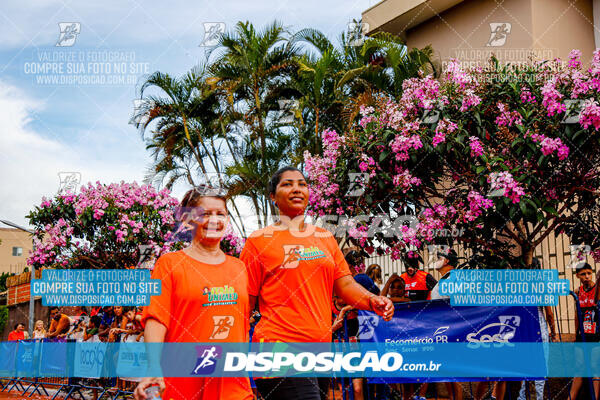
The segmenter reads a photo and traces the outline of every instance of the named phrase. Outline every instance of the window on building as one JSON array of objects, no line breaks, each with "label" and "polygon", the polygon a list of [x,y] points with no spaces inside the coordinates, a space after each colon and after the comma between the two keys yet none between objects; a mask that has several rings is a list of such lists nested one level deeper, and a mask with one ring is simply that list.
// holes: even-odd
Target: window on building
[{"label": "window on building", "polygon": [[12,255],[15,256],[22,256],[23,252],[23,251],[22,247],[13,247],[12,250]]}]

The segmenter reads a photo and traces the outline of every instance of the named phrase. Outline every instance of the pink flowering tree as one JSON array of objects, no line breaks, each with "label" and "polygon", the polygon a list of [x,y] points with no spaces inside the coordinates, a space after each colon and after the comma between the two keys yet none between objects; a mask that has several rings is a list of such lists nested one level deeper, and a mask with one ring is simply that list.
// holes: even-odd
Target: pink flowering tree
[{"label": "pink flowering tree", "polygon": [[140,249],[144,249],[143,245],[150,247],[154,256],[182,247],[183,242],[172,240],[175,223],[174,208],[178,204],[178,200],[170,195],[168,190],[157,191],[151,186],[125,183],[105,185],[98,183],[82,186],[79,194],[60,194],[52,199],[43,198],[42,204],[29,213],[28,218],[35,231],[34,240],[34,250],[28,259],[28,264],[36,267],[71,268],[122,268],[135,267],[140,260]]},{"label": "pink flowering tree", "polygon": [[[310,206],[312,214],[335,221],[354,243],[370,252],[387,253],[398,259],[410,249],[422,249],[431,244],[462,245],[488,266],[504,267],[530,265],[535,248],[552,232],[570,234],[573,243],[590,245],[593,249],[600,248],[598,238],[600,231],[596,201],[600,185],[600,104],[600,52],[596,52],[590,67],[585,70],[579,60],[580,52],[574,50],[567,62],[539,62],[517,67],[501,66],[493,58],[487,68],[471,71],[464,71],[458,62],[451,62],[442,81],[426,75],[404,81],[401,97],[394,100],[384,95],[376,96],[374,102],[361,106],[361,115],[350,132],[340,133],[330,130],[322,133],[323,156],[305,153],[306,171],[312,183]],[[410,223],[402,217],[408,214],[414,215]],[[440,236],[440,231],[461,233]]]}]

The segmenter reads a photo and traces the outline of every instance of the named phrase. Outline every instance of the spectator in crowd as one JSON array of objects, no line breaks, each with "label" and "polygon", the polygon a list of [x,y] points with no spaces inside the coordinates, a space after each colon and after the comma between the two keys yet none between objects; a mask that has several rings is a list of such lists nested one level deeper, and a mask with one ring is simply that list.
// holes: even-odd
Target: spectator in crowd
[{"label": "spectator in crowd", "polygon": [[382,271],[381,267],[377,264],[371,264],[367,269],[366,271],[366,275],[373,280],[373,281],[381,291],[382,287],[383,289]]},{"label": "spectator in crowd", "polygon": [[33,339],[41,339],[46,337],[46,331],[44,321],[40,320],[37,320],[35,324],[33,334]]},{"label": "spectator in crowd", "polygon": [[417,253],[413,251],[409,251],[404,260],[406,267],[406,272],[399,276],[404,280],[405,284],[406,296],[412,301],[429,300],[430,298],[431,291],[437,283],[437,280],[430,274],[419,269],[420,264],[423,262],[421,256]]},{"label": "spectator in crowd", "polygon": [[410,300],[406,295],[405,286],[405,282],[397,273],[393,273],[388,279],[382,291],[381,295],[389,298],[394,303],[398,303],[409,302]]},{"label": "spectator in crowd", "polygon": [[18,323],[14,325],[14,330],[9,333],[8,337],[8,341],[15,341],[24,340],[28,338],[26,334],[28,333],[25,330],[25,325],[22,323]]},{"label": "spectator in crowd", "polygon": [[[600,333],[598,323],[599,316],[597,307],[598,293],[598,284],[594,280],[594,271],[589,263],[578,264],[576,271],[576,275],[582,285],[576,290],[583,320],[583,332],[581,332],[579,318],[577,314],[575,318],[575,327],[577,334],[576,341],[595,342],[600,342]],[[576,399],[584,379],[576,376],[573,380],[570,392],[570,399]],[[600,389],[600,382],[596,376],[593,382],[595,396],[598,400]]]},{"label": "spectator in crowd", "polygon": [[110,342],[119,342],[122,335],[127,332],[127,326],[129,321],[126,315],[130,308],[130,307],[125,308],[121,306],[115,306],[114,311],[115,317],[109,331],[108,340]]},{"label": "spectator in crowd", "polygon": [[98,335],[100,326],[102,322],[101,316],[95,315],[90,318],[87,328],[84,333],[84,338],[83,336],[84,341],[100,341]]},{"label": "spectator in crowd", "polygon": [[115,319],[114,308],[113,306],[105,306],[99,311],[97,315],[101,317],[101,322],[98,335],[102,341],[108,341],[109,332],[112,327],[114,319]]},{"label": "spectator in crowd", "polygon": [[[440,280],[447,279],[450,277],[450,272],[455,269],[458,264],[458,257],[456,251],[452,249],[450,249],[445,252],[441,253],[438,260],[435,264],[434,268],[439,272],[440,276]],[[431,291],[431,300],[443,299],[448,299],[450,296],[441,296],[439,292],[439,281]]]},{"label": "spectator in crowd", "polygon": [[46,335],[47,338],[63,337],[69,332],[71,323],[71,319],[65,314],[60,311],[59,307],[54,306],[50,308],[50,313],[51,321],[49,329]]},{"label": "spectator in crowd", "polygon": [[127,321],[125,328],[121,333],[123,334],[122,339],[123,342],[134,342],[138,341],[142,338],[143,332],[143,328],[141,322],[141,318],[137,319],[136,308],[134,307],[128,307],[125,312],[125,317]]},{"label": "spectator in crowd", "polygon": [[75,315],[70,316],[70,321],[71,325],[67,337],[71,339],[75,339],[79,341],[83,341],[84,334],[88,323],[89,317],[87,312],[87,308],[83,306],[78,306],[76,309]]},{"label": "spectator in crowd", "polygon": [[350,271],[353,276],[354,280],[370,292],[376,295],[380,295],[380,290],[375,283],[366,273],[362,272],[364,269],[364,257],[359,251],[355,250],[351,250],[345,254],[345,259],[348,264]]}]

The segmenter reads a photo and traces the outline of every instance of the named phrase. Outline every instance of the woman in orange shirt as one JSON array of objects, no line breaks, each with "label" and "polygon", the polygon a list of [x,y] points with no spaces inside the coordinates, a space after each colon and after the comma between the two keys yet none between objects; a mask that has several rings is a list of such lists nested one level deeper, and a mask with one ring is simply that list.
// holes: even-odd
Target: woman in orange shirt
[{"label": "woman in orange shirt", "polygon": [[[355,282],[351,275],[347,264],[334,236],[327,230],[305,223],[304,217],[309,195],[308,185],[301,171],[293,167],[285,167],[276,172],[269,184],[270,198],[279,210],[280,220],[276,223],[254,232],[248,239],[240,257],[248,269],[250,304],[253,309],[257,300],[262,317],[253,334],[253,342],[331,342],[331,301],[334,291],[346,303],[356,309],[371,310],[388,320],[393,316],[394,308],[390,299],[374,295]],[[327,397],[329,379],[305,378],[275,378],[271,379],[255,379],[257,389],[265,400],[280,399],[289,400],[293,399],[316,400]]]},{"label": "woman in orange shirt", "polygon": [[[214,189],[203,187],[189,191],[184,197],[181,206],[185,208],[195,207],[197,218],[193,221],[195,232],[191,245],[183,250],[162,255],[157,261],[151,278],[161,280],[161,294],[152,297],[150,305],[144,308],[142,320],[145,324],[144,342],[182,342],[187,343],[248,342],[249,305],[247,291],[247,276],[244,264],[239,260],[224,253],[219,246],[229,220],[225,197]],[[135,390],[135,399],[146,399],[145,388],[157,384],[164,400],[248,400],[253,398],[248,378],[221,378],[209,377],[186,377],[144,378]],[[219,301],[209,294],[223,291],[233,294],[234,301]]]}]

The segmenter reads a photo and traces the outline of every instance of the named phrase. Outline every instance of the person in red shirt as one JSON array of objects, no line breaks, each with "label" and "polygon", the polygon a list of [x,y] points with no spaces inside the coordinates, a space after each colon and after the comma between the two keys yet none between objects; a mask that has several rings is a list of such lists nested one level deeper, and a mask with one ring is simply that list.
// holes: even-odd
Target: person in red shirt
[{"label": "person in red shirt", "polygon": [[[219,246],[229,221],[225,197],[211,188],[202,187],[189,191],[184,197],[181,206],[185,208],[196,207],[199,212],[194,218],[195,232],[191,245],[183,250],[162,255],[157,261],[151,278],[161,280],[161,294],[152,297],[150,305],[144,308],[142,321],[145,325],[144,342],[178,342],[189,343],[248,342],[249,304],[247,290],[248,281],[245,266],[241,261],[224,253]],[[146,399],[145,389],[157,384],[164,400],[248,400],[253,399],[249,378],[223,378],[208,376],[204,377],[182,377],[144,378],[135,390],[135,400]]]},{"label": "person in red shirt", "polygon": [[421,257],[416,252],[409,251],[404,261],[406,265],[406,272],[400,276],[405,283],[406,296],[412,301],[429,300],[431,295],[431,290],[436,286],[437,281],[431,274],[419,269],[419,265],[422,261]]},{"label": "person in red shirt", "polygon": [[[575,326],[577,334],[576,341],[581,341],[585,338],[585,342],[600,342],[600,337],[598,308],[597,306],[599,298],[598,293],[598,282],[594,282],[594,272],[590,264],[584,263],[576,269],[576,275],[582,285],[576,290],[583,320],[583,328],[584,332],[580,332],[580,323],[578,315],[575,316]],[[576,399],[583,381],[582,377],[574,377],[570,392],[570,399]],[[597,399],[600,393],[600,382],[596,376],[593,381],[594,392]],[[597,277],[600,278],[600,273]]]},{"label": "person in red shirt", "polygon": [[8,341],[15,341],[22,340],[26,339],[26,336],[25,327],[23,323],[18,323],[14,326],[14,330],[9,333],[8,337]]},{"label": "person in red shirt", "polygon": [[[258,303],[262,318],[256,326],[253,336],[253,342],[331,342],[331,301],[334,291],[347,304],[356,309],[370,310],[388,320],[393,316],[394,307],[389,299],[370,293],[352,278],[347,264],[335,238],[329,231],[305,223],[304,218],[309,196],[308,185],[301,171],[293,167],[284,167],[275,173],[270,181],[268,190],[271,200],[279,211],[279,221],[250,235],[246,242],[240,258],[246,265],[248,271],[250,303],[252,309]],[[307,400],[316,400],[327,397],[329,379],[305,378],[285,378],[255,379],[257,389],[265,400],[300,398]]]}]

